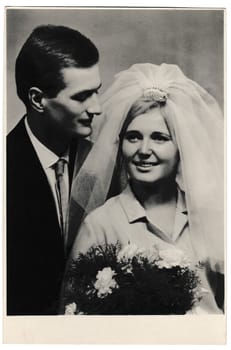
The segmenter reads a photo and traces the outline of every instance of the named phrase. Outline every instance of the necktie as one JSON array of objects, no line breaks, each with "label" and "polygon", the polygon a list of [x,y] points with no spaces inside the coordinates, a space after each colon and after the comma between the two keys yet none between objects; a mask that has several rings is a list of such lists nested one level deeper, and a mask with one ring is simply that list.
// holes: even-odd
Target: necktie
[{"label": "necktie", "polygon": [[60,222],[61,230],[64,241],[64,243],[66,243],[65,230],[67,213],[68,203],[69,199],[68,192],[65,181],[64,180],[64,174],[65,164],[67,163],[65,159],[61,158],[55,163],[56,184],[56,190],[58,201],[60,218]]}]

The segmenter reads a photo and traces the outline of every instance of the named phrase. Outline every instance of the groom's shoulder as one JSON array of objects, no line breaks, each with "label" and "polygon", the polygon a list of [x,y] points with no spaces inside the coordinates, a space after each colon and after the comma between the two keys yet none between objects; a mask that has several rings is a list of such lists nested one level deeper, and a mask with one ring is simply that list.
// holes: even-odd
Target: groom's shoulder
[{"label": "groom's shoulder", "polygon": [[8,133],[7,138],[7,147],[11,147],[15,146],[18,147],[18,144],[22,142],[26,134],[26,131],[24,122],[24,118],[22,118],[12,130]]}]

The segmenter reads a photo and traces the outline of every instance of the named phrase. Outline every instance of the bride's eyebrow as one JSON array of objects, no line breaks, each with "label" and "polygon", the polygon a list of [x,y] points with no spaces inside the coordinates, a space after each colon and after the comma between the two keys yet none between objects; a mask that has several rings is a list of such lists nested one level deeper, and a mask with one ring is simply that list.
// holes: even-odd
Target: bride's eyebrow
[{"label": "bride's eyebrow", "polygon": [[[152,131],[151,134],[156,135],[162,135],[171,136],[170,133],[165,132],[161,131]],[[137,129],[130,129],[126,131],[125,134],[132,133],[141,133],[143,132]]]},{"label": "bride's eyebrow", "polygon": [[140,133],[138,134],[142,133],[138,130],[136,129],[129,129],[131,130],[127,130],[125,133],[125,135],[136,133]]},{"label": "bride's eyebrow", "polygon": [[169,136],[171,136],[170,133],[159,131],[153,131],[152,134],[155,135],[163,135],[171,137]]}]

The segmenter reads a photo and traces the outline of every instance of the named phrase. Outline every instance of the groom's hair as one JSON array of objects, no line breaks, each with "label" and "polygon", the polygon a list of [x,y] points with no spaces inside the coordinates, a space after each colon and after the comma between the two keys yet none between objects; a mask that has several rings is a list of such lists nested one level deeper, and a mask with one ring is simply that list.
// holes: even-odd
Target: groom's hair
[{"label": "groom's hair", "polygon": [[91,40],[86,37],[78,31],[64,26],[47,25],[43,25],[34,29],[22,47],[16,60],[15,75],[16,79],[17,93],[19,97],[28,108],[29,106],[28,92],[31,87],[37,87],[45,93],[49,97],[55,97],[59,91],[65,87],[60,69],[69,67],[84,68],[89,68],[99,61],[99,54],[98,50]]}]

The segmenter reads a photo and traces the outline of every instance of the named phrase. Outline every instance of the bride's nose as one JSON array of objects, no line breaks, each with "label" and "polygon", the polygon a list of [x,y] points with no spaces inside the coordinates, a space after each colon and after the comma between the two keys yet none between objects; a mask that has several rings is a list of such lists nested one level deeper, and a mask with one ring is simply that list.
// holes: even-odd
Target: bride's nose
[{"label": "bride's nose", "polygon": [[145,139],[143,139],[140,144],[139,150],[139,154],[142,156],[147,156],[151,155],[152,151],[151,146],[149,140]]}]

